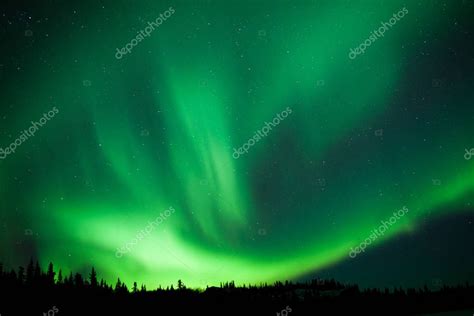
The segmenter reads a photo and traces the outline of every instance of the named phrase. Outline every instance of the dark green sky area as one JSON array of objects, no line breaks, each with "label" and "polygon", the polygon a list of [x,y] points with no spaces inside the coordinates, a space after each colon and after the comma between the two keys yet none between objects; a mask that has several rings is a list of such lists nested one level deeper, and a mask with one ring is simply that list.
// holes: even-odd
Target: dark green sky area
[{"label": "dark green sky area", "polygon": [[[332,277],[366,286],[419,285],[428,282],[449,284],[474,280],[474,155],[469,154],[474,145],[474,2],[465,0],[365,1],[340,0],[252,1],[2,1],[0,15],[0,260],[10,266],[26,263],[32,255],[45,264],[51,260],[65,271],[88,271],[92,265],[111,283],[119,276],[127,283],[135,281],[154,287],[182,280],[191,287],[231,280],[239,284],[290,279],[299,280],[317,276]],[[232,153],[288,107],[292,112],[236,160]],[[364,53],[351,59],[348,54],[404,8],[408,12],[380,37],[373,37]],[[127,45],[171,7],[173,13],[120,59],[115,58],[116,50]],[[374,230],[405,206],[409,210],[386,229],[383,235],[372,235]],[[54,108],[56,112],[29,136],[21,133]],[[352,247],[357,247],[369,237],[370,245],[353,259],[349,255]],[[174,209],[150,229],[149,223],[170,207]],[[3,152],[16,141],[15,152]]]}]

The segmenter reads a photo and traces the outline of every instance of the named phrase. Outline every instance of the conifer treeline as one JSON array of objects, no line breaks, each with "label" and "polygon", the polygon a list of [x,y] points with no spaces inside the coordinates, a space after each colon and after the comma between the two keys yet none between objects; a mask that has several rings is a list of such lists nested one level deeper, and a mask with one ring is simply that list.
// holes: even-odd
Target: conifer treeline
[{"label": "conifer treeline", "polygon": [[[248,285],[236,286],[234,281],[221,283],[219,287],[208,287],[204,290],[187,288],[183,281],[178,280],[175,288],[173,285],[148,291],[145,285],[139,285],[135,281],[130,290],[125,283],[118,279],[114,286],[99,278],[93,266],[85,277],[79,273],[64,275],[61,269],[56,272],[51,262],[44,272],[39,263],[30,260],[26,268],[22,267],[6,271],[0,262],[0,315],[5,310],[11,312],[4,315],[17,315],[20,307],[23,313],[35,313],[41,310],[47,310],[53,305],[58,306],[61,312],[76,313],[93,305],[99,315],[115,312],[121,314],[127,311],[133,314],[138,309],[159,307],[165,310],[177,311],[186,308],[208,312],[226,306],[228,315],[241,314],[251,310],[256,314],[267,314],[273,310],[280,311],[286,306],[291,306],[292,311],[291,316],[295,316],[304,311],[303,315],[317,311],[324,311],[333,314],[337,312],[371,311],[386,315],[397,314],[408,315],[470,308],[474,308],[474,286],[467,283],[459,286],[443,286],[433,290],[426,285],[422,288],[366,289],[361,291],[357,285],[343,284],[334,280],[325,280],[317,279],[307,282],[278,281],[271,284]],[[20,306],[13,302],[20,295],[29,301],[40,300],[37,305],[30,304]]]}]

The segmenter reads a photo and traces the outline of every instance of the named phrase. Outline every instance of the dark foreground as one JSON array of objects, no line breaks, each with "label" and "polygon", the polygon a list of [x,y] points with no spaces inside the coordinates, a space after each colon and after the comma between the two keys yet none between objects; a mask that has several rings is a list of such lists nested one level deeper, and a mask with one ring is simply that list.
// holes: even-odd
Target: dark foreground
[{"label": "dark foreground", "polygon": [[70,275],[64,278],[60,272],[57,276],[51,264],[45,274],[39,267],[30,262],[26,270],[20,267],[17,271],[4,272],[0,264],[0,316],[23,315],[187,315],[191,313],[199,315],[280,315],[284,316],[303,315],[338,315],[342,314],[381,315],[414,315],[449,312],[441,315],[474,315],[474,286],[466,284],[455,287],[444,287],[434,291],[427,288],[419,289],[374,289],[361,291],[356,285],[344,285],[333,280],[316,280],[306,283],[277,282],[271,285],[236,287],[232,282],[202,290],[189,289],[180,281],[173,287],[148,291],[143,286],[139,288],[135,283],[131,289],[119,281],[114,287],[102,281],[98,281],[94,269],[85,280],[80,274]]}]

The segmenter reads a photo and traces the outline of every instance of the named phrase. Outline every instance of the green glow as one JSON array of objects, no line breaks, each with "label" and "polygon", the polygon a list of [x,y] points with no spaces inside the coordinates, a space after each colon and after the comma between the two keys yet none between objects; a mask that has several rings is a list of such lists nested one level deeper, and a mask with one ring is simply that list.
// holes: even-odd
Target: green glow
[{"label": "green glow", "polygon": [[[149,21],[169,6],[141,0],[130,12],[111,8],[112,18],[106,25],[100,12],[88,18],[87,36],[76,28],[70,30],[74,41],[39,44],[38,54],[46,54],[46,45],[53,45],[56,52],[49,62],[59,65],[55,74],[42,65],[33,71],[36,78],[49,78],[32,84],[27,96],[12,92],[6,97],[24,105],[33,102],[38,105],[20,111],[7,128],[13,135],[53,102],[62,112],[10,158],[2,162],[0,194],[6,209],[16,204],[10,190],[24,192],[20,205],[27,212],[23,223],[38,233],[36,246],[42,262],[52,261],[65,270],[84,271],[92,265],[112,283],[119,275],[122,281],[144,283],[150,288],[183,280],[189,287],[235,280],[237,284],[292,279],[348,258],[349,249],[365,239],[378,224],[404,205],[411,211],[372,246],[416,230],[419,219],[447,205],[461,205],[474,188],[474,163],[463,159],[464,150],[474,130],[471,120],[473,93],[460,87],[451,91],[451,98],[435,98],[425,119],[435,127],[424,130],[400,114],[410,104],[400,104],[398,90],[408,91],[407,76],[413,73],[401,62],[416,54],[423,41],[412,29],[443,19],[443,14],[427,5],[407,5],[410,13],[355,61],[348,58],[349,49],[356,46],[383,21],[406,5],[399,1],[375,5],[369,1],[325,1],[295,5],[265,1],[245,5],[234,3],[192,5],[188,2],[175,3],[176,14],[120,61],[114,58],[114,49],[135,36],[133,29],[141,29]],[[232,158],[232,148],[240,146],[268,121],[290,105],[294,113],[237,161]],[[170,205],[177,211],[122,258],[115,257],[116,251]],[[13,180],[14,175],[24,178],[30,168],[33,172],[25,185]],[[382,142],[373,131],[388,122]],[[446,113],[441,105],[453,102],[458,111]],[[327,184],[323,191],[317,184],[317,178],[325,178]],[[432,186],[432,178],[441,178],[446,185]],[[2,234],[2,247],[13,240]],[[81,84],[86,78],[93,83],[88,88]],[[258,234],[263,227],[268,234]]]}]

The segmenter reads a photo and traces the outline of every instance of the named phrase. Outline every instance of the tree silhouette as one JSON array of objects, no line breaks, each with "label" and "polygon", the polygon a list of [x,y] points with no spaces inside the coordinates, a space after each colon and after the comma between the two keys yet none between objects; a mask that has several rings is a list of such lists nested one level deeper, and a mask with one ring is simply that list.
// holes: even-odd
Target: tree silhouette
[{"label": "tree silhouette", "polygon": [[186,288],[184,284],[181,280],[178,280],[177,286],[179,290],[187,289]]},{"label": "tree silhouette", "polygon": [[58,284],[62,284],[63,283],[63,279],[62,270],[60,269],[58,273]]},{"label": "tree silhouette", "polygon": [[17,277],[20,284],[23,284],[25,281],[25,270],[21,265],[18,270],[18,274]]},{"label": "tree silhouette", "polygon": [[[31,312],[34,304],[16,304],[15,298],[21,297],[29,301],[41,298],[42,302],[52,299],[56,300],[49,306],[55,306],[57,300],[66,307],[79,309],[85,304],[93,304],[94,308],[102,308],[100,314],[120,314],[129,306],[128,314],[136,314],[138,309],[144,304],[150,308],[159,302],[164,311],[175,311],[177,306],[195,307],[202,306],[204,313],[212,308],[216,302],[224,302],[230,308],[225,314],[244,314],[250,307],[255,314],[269,313],[269,306],[275,306],[274,311],[282,311],[281,306],[286,306],[311,314],[316,310],[322,314],[352,313],[356,310],[366,314],[378,313],[389,305],[389,314],[408,315],[474,308],[474,286],[467,283],[453,287],[445,286],[435,292],[426,286],[420,289],[397,287],[391,290],[387,288],[360,290],[357,285],[343,284],[334,280],[313,280],[306,282],[277,281],[272,285],[267,284],[236,286],[234,281],[221,282],[221,287],[208,287],[204,290],[187,288],[180,278],[177,283],[177,291],[172,284],[164,289],[160,287],[153,291],[147,291],[143,283],[139,291],[137,282],[133,282],[132,295],[128,290],[127,285],[118,278],[114,288],[102,279],[98,282],[96,269],[93,266],[86,282],[81,274],[72,272],[63,279],[62,269],[59,270],[56,282],[54,278],[56,274],[52,262],[48,266],[45,274],[37,261],[35,264],[31,258],[26,270],[21,266],[16,270],[5,271],[4,265],[0,263],[0,295],[3,314],[5,306],[11,306],[10,315],[22,314],[34,314],[39,311]],[[78,300],[84,303],[77,304]],[[21,313],[17,309],[22,309]]]},{"label": "tree silhouette", "polygon": [[38,282],[41,281],[42,272],[39,264],[37,260],[36,263],[34,270],[34,280]]},{"label": "tree silhouette", "polygon": [[84,286],[84,282],[82,277],[83,276],[78,273],[76,273],[74,277],[74,283],[76,287],[80,288]]},{"label": "tree silhouette", "polygon": [[27,267],[26,277],[26,281],[28,284],[32,284],[34,280],[34,266],[33,259],[31,258],[29,263]]},{"label": "tree silhouette", "polygon": [[68,277],[65,278],[65,282],[64,283],[69,287],[73,287],[74,283],[73,279],[73,275],[72,271],[71,271]]},{"label": "tree silhouette", "polygon": [[97,275],[97,274],[94,268],[92,266],[92,268],[91,272],[89,276],[90,282],[91,287],[96,288],[98,286]]},{"label": "tree silhouette", "polygon": [[120,279],[119,277],[115,286],[115,291],[118,292],[121,290],[122,285]]},{"label": "tree silhouette", "polygon": [[48,268],[47,275],[46,273],[48,283],[53,284],[54,284],[54,280],[55,274],[53,266],[54,265],[50,262],[48,266]]}]

